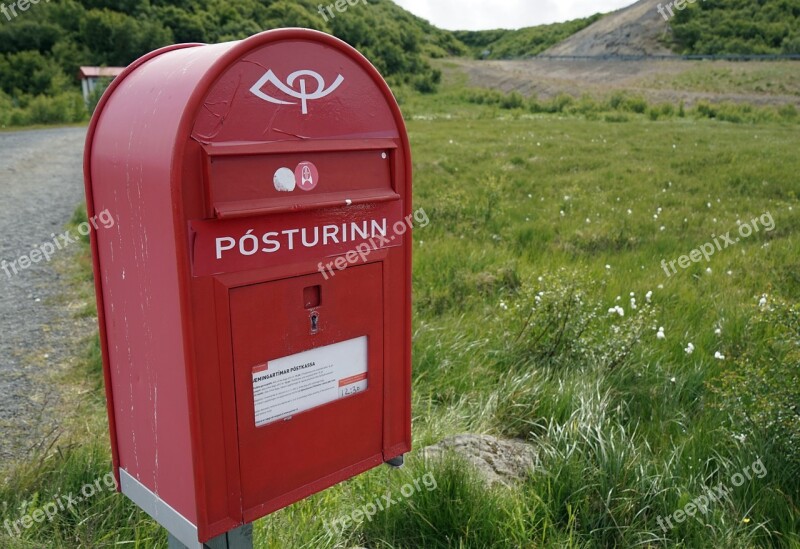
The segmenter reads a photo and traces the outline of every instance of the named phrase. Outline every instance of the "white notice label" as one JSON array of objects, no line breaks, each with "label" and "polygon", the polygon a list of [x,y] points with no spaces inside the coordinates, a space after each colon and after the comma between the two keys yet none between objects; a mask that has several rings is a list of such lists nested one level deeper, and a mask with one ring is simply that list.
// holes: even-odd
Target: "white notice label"
[{"label": "white notice label", "polygon": [[253,369],[253,385],[256,428],[321,405],[365,391],[368,387],[367,362],[367,335],[357,338],[270,361]]}]

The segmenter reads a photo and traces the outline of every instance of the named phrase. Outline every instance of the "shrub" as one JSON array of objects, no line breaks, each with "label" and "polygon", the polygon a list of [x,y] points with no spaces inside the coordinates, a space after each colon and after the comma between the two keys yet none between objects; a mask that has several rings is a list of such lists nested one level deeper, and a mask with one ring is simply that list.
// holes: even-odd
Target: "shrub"
[{"label": "shrub", "polygon": [[606,109],[614,111],[620,111],[633,112],[639,114],[644,114],[648,108],[648,104],[645,98],[641,96],[632,96],[623,91],[612,93],[607,102]]},{"label": "shrub", "polygon": [[647,112],[649,118],[654,121],[664,118],[671,118],[675,116],[676,112],[674,106],[671,104],[666,103],[656,106],[650,107]]},{"label": "shrub", "polygon": [[796,107],[792,104],[786,104],[778,109],[778,115],[782,118],[788,120],[795,121],[798,117],[798,111]]},{"label": "shrub", "polygon": [[546,106],[539,101],[537,97],[530,97],[528,101],[527,105],[530,112],[535,113],[540,113],[547,112]]},{"label": "shrub", "polygon": [[589,95],[584,95],[570,107],[570,112],[579,114],[588,115],[601,111],[602,109],[601,105]]},{"label": "shrub", "polygon": [[515,91],[507,95],[501,99],[500,104],[501,108],[508,109],[514,109],[523,108],[525,104],[525,100],[522,95]]},{"label": "shrub", "polygon": [[704,102],[699,102],[695,108],[695,112],[702,117],[711,119],[716,118],[717,112],[715,108],[710,103]]},{"label": "shrub", "polygon": [[620,367],[628,361],[652,317],[652,308],[644,303],[636,312],[622,319],[615,315],[609,315],[600,303],[590,301],[587,292],[595,287],[596,282],[589,282],[582,273],[559,272],[558,274],[542,278],[541,282],[521,284],[513,299],[509,299],[508,310],[500,316],[495,326],[506,337],[498,337],[497,341],[504,341],[504,348],[496,355],[503,360],[506,369],[522,366],[524,371],[531,364],[561,368],[569,367],[577,370],[583,365],[592,364],[606,371]]},{"label": "shrub", "polygon": [[575,98],[569,94],[561,93],[554,98],[547,109],[548,112],[555,113],[562,113],[566,111],[575,102]]},{"label": "shrub", "polygon": [[30,124],[60,124],[80,122],[87,118],[87,110],[80,94],[74,93],[64,93],[54,97],[38,96],[32,100],[28,108],[28,119]]},{"label": "shrub", "polygon": [[502,92],[495,90],[470,88],[464,91],[462,95],[463,99],[470,103],[482,105],[499,105],[505,96]]},{"label": "shrub", "polygon": [[88,112],[81,95],[76,92],[66,92],[52,97],[43,95],[33,97],[24,96],[18,100],[13,100],[0,94],[0,125],[4,126],[17,127],[39,124],[66,124],[82,122],[88,118]]},{"label": "shrub", "polygon": [[641,114],[645,113],[648,107],[647,101],[643,97],[639,96],[629,97],[625,102],[623,106],[624,110],[628,110],[637,114]]},{"label": "shrub", "polygon": [[[785,458],[794,468],[796,475],[800,475],[800,304],[789,302],[779,298],[764,296],[769,301],[763,306],[759,306],[747,328],[738,355],[734,357],[724,375],[711,386],[720,399],[719,405],[730,412],[732,424],[746,425],[750,430],[766,433],[767,437],[774,441]],[[767,341],[767,349],[750,342]]]}]

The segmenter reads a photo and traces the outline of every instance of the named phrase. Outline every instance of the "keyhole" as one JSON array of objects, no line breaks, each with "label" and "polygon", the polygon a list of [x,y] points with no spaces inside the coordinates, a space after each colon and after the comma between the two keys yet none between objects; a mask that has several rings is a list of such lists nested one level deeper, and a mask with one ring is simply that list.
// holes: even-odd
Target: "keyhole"
[{"label": "keyhole", "polygon": [[319,328],[318,323],[319,319],[319,315],[317,313],[313,313],[310,318],[311,322],[311,333],[314,334],[318,332]]}]

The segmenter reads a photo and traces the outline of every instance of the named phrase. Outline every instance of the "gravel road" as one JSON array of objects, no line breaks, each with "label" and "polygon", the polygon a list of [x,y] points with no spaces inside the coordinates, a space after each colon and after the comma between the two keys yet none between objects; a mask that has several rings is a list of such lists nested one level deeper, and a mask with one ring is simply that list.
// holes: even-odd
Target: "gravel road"
[{"label": "gravel road", "polygon": [[[0,463],[25,456],[26,451],[38,443],[55,422],[59,391],[43,374],[59,369],[74,359],[76,331],[85,332],[89,322],[79,321],[64,298],[66,283],[55,267],[54,263],[70,260],[79,249],[75,244],[57,253],[52,262],[41,261],[14,275],[13,269],[5,265],[11,275],[0,269]],[[51,235],[63,232],[77,205],[83,201],[82,154],[86,131],[83,127],[0,133],[0,259],[10,263],[52,239]]]}]

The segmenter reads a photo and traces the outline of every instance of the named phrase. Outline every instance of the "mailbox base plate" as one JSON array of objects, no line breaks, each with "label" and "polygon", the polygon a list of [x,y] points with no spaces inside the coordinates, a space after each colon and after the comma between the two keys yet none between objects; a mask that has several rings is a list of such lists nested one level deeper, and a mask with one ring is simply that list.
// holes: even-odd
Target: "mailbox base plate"
[{"label": "mailbox base plate", "polygon": [[120,467],[120,486],[122,493],[130,499],[170,533],[188,549],[203,549],[203,545],[198,542],[198,531],[197,526],[183,516],[149,489]]}]

